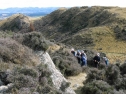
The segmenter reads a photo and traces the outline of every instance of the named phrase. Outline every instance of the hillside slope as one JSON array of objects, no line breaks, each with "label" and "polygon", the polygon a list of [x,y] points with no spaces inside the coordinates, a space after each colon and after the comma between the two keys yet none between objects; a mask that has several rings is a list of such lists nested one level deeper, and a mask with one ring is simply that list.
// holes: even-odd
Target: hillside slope
[{"label": "hillside slope", "polygon": [[[123,61],[126,56],[125,55],[126,49],[124,48],[126,45],[125,41],[126,39],[126,15],[125,10],[126,12],[126,8],[112,7],[105,7],[93,6],[91,7],[75,7],[67,9],[64,8],[60,9],[59,9],[44,17],[34,22],[35,30],[42,32],[44,36],[45,36],[50,39],[54,39],[55,41],[64,43],[67,45],[72,46],[78,49],[83,49],[87,48],[106,53],[109,57],[110,59],[111,57],[114,59],[114,57],[117,57],[115,60],[112,60],[112,62],[116,62],[121,55],[121,57],[123,56],[124,57],[123,60],[121,59],[119,60]],[[113,52],[115,56],[112,55]]]},{"label": "hillside slope", "polygon": [[0,30],[3,31],[21,32],[21,33],[33,31],[38,31],[42,33],[45,37],[49,39],[53,39],[57,42],[60,42],[71,47],[71,46],[77,49],[90,49],[105,53],[106,53],[112,63],[121,60],[123,63],[126,57],[125,51],[126,52],[125,46],[126,46],[125,40],[126,42],[126,12],[125,14],[126,8],[114,7],[109,7],[95,6],[89,7],[85,6],[83,7],[61,8],[45,16],[34,20],[24,15],[20,14],[13,15],[13,16],[7,19],[0,21]]},{"label": "hillside slope", "polygon": [[24,15],[19,13],[20,14],[15,14],[8,18],[0,21],[0,30],[6,31],[9,30],[7,31],[18,32],[22,32],[22,33],[26,32],[33,31],[32,22],[28,19],[30,18]]}]

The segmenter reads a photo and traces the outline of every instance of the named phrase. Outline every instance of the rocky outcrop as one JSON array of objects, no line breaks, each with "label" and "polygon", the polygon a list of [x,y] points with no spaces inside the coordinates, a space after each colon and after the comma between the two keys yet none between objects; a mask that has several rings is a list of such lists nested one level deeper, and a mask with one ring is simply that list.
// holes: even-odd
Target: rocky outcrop
[{"label": "rocky outcrop", "polygon": [[37,54],[40,58],[40,61],[45,64],[47,64],[48,68],[51,72],[52,73],[51,76],[53,83],[55,87],[63,92],[65,93],[63,94],[77,94],[68,86],[67,82],[68,84],[68,82],[58,69],[56,68],[52,60],[47,52],[45,53],[42,52],[42,51],[38,51],[40,52],[37,52]]}]

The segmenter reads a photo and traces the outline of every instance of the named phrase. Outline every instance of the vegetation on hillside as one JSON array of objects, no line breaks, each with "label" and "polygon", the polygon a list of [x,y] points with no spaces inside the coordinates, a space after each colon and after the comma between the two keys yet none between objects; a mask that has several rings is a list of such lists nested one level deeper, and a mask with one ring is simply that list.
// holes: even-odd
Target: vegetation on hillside
[{"label": "vegetation on hillside", "polygon": [[20,44],[14,40],[10,38],[0,38],[0,86],[4,85],[8,85],[8,84],[12,83],[14,86],[10,88],[6,91],[2,92],[1,90],[0,92],[3,93],[21,94],[42,93],[41,94],[49,93],[53,93],[54,94],[59,93],[61,92],[54,87],[53,86],[51,78],[50,79],[51,72],[49,71],[48,70],[46,66],[42,64],[40,64],[39,58],[34,54],[33,50],[27,47]]},{"label": "vegetation on hillside", "polygon": [[81,49],[92,49],[101,52],[106,53],[107,55],[110,59],[112,63],[114,63],[118,61],[123,62],[125,61],[125,56],[126,58],[125,51],[126,42],[125,44],[126,35],[125,33],[126,19],[125,12],[126,8],[114,7],[107,7],[97,6],[93,6],[91,7],[74,7],[67,9],[60,9],[53,12],[46,16],[41,19],[34,21],[35,30],[42,32],[42,34],[50,39],[54,39],[55,41],[64,43],[66,45],[73,46],[74,48]]},{"label": "vegetation on hillside", "polygon": [[13,36],[13,40],[14,39],[23,45],[25,45],[34,50],[37,51],[41,50],[46,51],[49,47],[50,46],[54,44],[44,38],[41,33],[37,32],[33,31],[35,32],[20,34],[16,34]]},{"label": "vegetation on hillside", "polygon": [[1,64],[9,63],[12,64],[12,63],[17,64],[23,64],[32,65],[36,65],[37,61],[38,63],[37,57],[33,54],[32,50],[22,45],[15,41],[10,38],[0,38],[0,52]]},{"label": "vegetation on hillside", "polygon": [[102,93],[107,94],[125,94],[126,92],[126,85],[124,66],[125,68],[126,63],[125,63],[121,65],[117,64],[115,65],[111,64],[107,67],[97,69],[95,68],[89,68],[88,72],[86,73],[88,74],[87,77],[86,81],[84,82],[84,86],[79,90],[82,90],[78,93],[81,94],[104,94]]},{"label": "vegetation on hillside", "polygon": [[[38,20],[34,20],[34,24],[31,24],[29,18],[23,15],[13,16],[12,17],[0,22],[0,28],[2,32],[0,32],[0,75],[4,74],[5,76],[0,76],[0,85],[6,85],[10,83],[14,83],[14,87],[4,93],[23,94],[39,93],[44,94],[46,93],[51,94],[58,94],[62,93],[53,86],[50,76],[50,73],[44,65],[39,63],[38,56],[37,58],[33,51],[48,51],[51,56],[54,63],[61,72],[65,77],[78,75],[79,73],[84,72],[88,74],[86,82],[84,82],[84,86],[80,88],[80,94],[126,94],[126,83],[125,76],[126,72],[125,69],[126,63],[121,64],[117,64],[125,61],[126,55],[125,56],[126,48],[125,50],[126,42],[125,44],[126,36],[126,26],[125,13],[123,13],[126,9],[117,7],[105,7],[94,6],[90,7],[75,7],[67,9],[63,8],[59,9],[44,17]],[[85,51],[88,57],[88,67],[81,67],[77,62],[76,58],[70,52],[71,47]],[[106,67],[101,60],[101,64],[98,69],[93,68],[92,60],[96,52],[100,52],[102,60],[102,56],[108,56],[111,63],[116,63],[116,65],[112,64]],[[25,22],[23,26],[19,25],[21,21]],[[27,33],[32,30],[34,32]],[[48,42],[47,38],[52,40],[49,41]],[[38,31],[40,32],[35,32],[34,30]],[[20,32],[18,34],[15,32]]]},{"label": "vegetation on hillside", "polygon": [[25,32],[29,32],[34,31],[34,27],[32,23],[29,19],[30,18],[22,14],[15,14],[10,17],[4,20],[0,21],[0,30],[7,31],[20,32],[24,33]]}]

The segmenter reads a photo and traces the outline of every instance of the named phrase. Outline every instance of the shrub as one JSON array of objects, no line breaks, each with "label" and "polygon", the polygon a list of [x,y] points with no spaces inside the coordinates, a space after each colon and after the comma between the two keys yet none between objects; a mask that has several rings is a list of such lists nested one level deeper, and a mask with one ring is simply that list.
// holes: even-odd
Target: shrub
[{"label": "shrub", "polygon": [[[35,88],[37,85],[37,79],[35,78],[38,78],[38,75],[35,76],[30,73],[28,72],[29,71],[30,70],[28,68],[16,67],[15,67],[12,72],[12,73],[8,75],[7,80],[13,83],[14,83],[15,87],[19,89],[23,87],[30,88],[28,87],[32,88],[30,87]],[[29,70],[27,71],[28,73],[26,73],[26,70],[25,72],[24,69],[27,70]],[[35,72],[32,72],[34,73],[36,72],[34,70],[30,69]]]},{"label": "shrub", "polygon": [[15,40],[16,40],[23,44],[24,45],[25,45],[31,48],[31,49],[39,51],[40,50],[46,51],[49,47],[50,44],[51,46],[51,42],[47,41],[42,35],[41,33],[37,32],[32,32],[30,33],[26,33],[22,35],[19,35],[15,36]]},{"label": "shrub", "polygon": [[40,75],[39,80],[39,84],[43,86],[47,85],[48,83],[48,79],[45,77],[41,77]]},{"label": "shrub", "polygon": [[29,68],[23,68],[18,71],[20,75],[21,74],[27,75],[33,77],[38,77],[38,73],[35,69]]},{"label": "shrub", "polygon": [[[25,87],[28,88],[28,87],[31,88],[32,86],[32,90],[33,88],[34,90],[37,85],[36,81],[37,83],[37,79],[35,82],[35,79],[31,78],[30,76],[26,76],[22,74],[18,75],[13,77],[11,76],[10,80],[11,79],[10,81],[14,83],[15,87],[18,89]],[[9,77],[10,77],[10,76],[9,75]]]},{"label": "shrub", "polygon": [[126,92],[123,90],[116,91],[118,90],[114,90],[108,94],[126,94]]},{"label": "shrub", "polygon": [[81,90],[82,94],[109,94],[109,91],[110,93],[113,89],[109,84],[101,80],[94,80],[92,81],[93,82],[87,83],[83,86]]},{"label": "shrub", "polygon": [[107,81],[110,85],[114,85],[117,81],[117,80],[120,76],[120,72],[119,67],[118,67],[115,65],[109,65],[106,69],[106,73],[105,73]]},{"label": "shrub", "polygon": [[70,83],[63,81],[60,88],[62,91],[66,91],[64,90],[69,87]]},{"label": "shrub", "polygon": [[[10,90],[7,91],[7,93],[20,94],[35,94],[32,92],[37,92],[41,94],[62,94],[58,92],[60,92],[60,91],[56,89],[53,85],[53,83],[51,77],[50,78],[51,73],[47,68],[47,67],[42,64],[40,64],[36,67],[34,67],[30,68],[26,66],[25,67],[23,66],[24,67],[20,66],[16,67],[16,66],[14,67],[7,77],[7,81],[9,81],[14,84],[14,87]],[[22,91],[25,90],[27,91]]]},{"label": "shrub", "polygon": [[20,88],[22,89],[18,90],[18,94],[31,94],[31,92],[29,88]]},{"label": "shrub", "polygon": [[38,86],[37,91],[38,92],[41,94],[62,94],[62,92],[58,90],[54,87],[48,86],[50,85],[46,85],[44,86]]},{"label": "shrub", "polygon": [[87,77],[86,82],[90,82],[94,80],[105,80],[106,78],[105,74],[105,70],[99,70],[96,68],[91,68],[89,72],[88,73]]},{"label": "shrub", "polygon": [[56,65],[64,76],[70,76],[80,74],[78,73],[82,72],[82,68],[81,67],[78,63],[76,57],[75,57],[70,53],[70,49],[64,47],[62,48],[61,48],[57,51],[53,53],[50,53],[50,54],[53,59],[54,64]]},{"label": "shrub", "polygon": [[126,62],[124,63],[120,66],[120,70],[122,75],[126,74]]},{"label": "shrub", "polygon": [[126,90],[126,77],[124,76],[119,78],[118,78],[115,84],[115,88],[118,90],[122,90],[120,89],[125,90]]},{"label": "shrub", "polygon": [[35,62],[37,65],[38,60],[37,56],[34,54],[33,54],[31,49],[29,49],[26,47],[13,40],[9,38],[5,38],[5,39],[0,38],[0,54],[1,62],[12,63],[16,64],[35,65]]},{"label": "shrub", "polygon": [[39,81],[38,79],[40,85],[47,85],[47,84],[51,86],[53,86],[53,83],[51,77],[50,79],[51,72],[48,70],[46,65],[40,64],[37,66],[37,68],[39,72],[39,79],[38,77]]},{"label": "shrub", "polygon": [[82,68],[82,72],[89,73],[90,69],[91,68],[87,66],[83,66]]},{"label": "shrub", "polygon": [[99,63],[101,64],[97,67],[100,69],[105,69],[106,68],[106,64],[104,63]]}]

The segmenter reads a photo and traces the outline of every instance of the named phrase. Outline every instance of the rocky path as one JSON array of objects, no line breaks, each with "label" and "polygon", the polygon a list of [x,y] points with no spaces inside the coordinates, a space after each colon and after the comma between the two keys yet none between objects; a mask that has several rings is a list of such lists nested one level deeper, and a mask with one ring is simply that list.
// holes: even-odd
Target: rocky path
[{"label": "rocky path", "polygon": [[70,87],[74,90],[76,90],[78,87],[83,86],[83,81],[87,80],[86,79],[86,75],[87,77],[86,73],[80,73],[80,74],[76,76],[72,76],[67,78],[68,82],[72,83],[70,85]]}]

